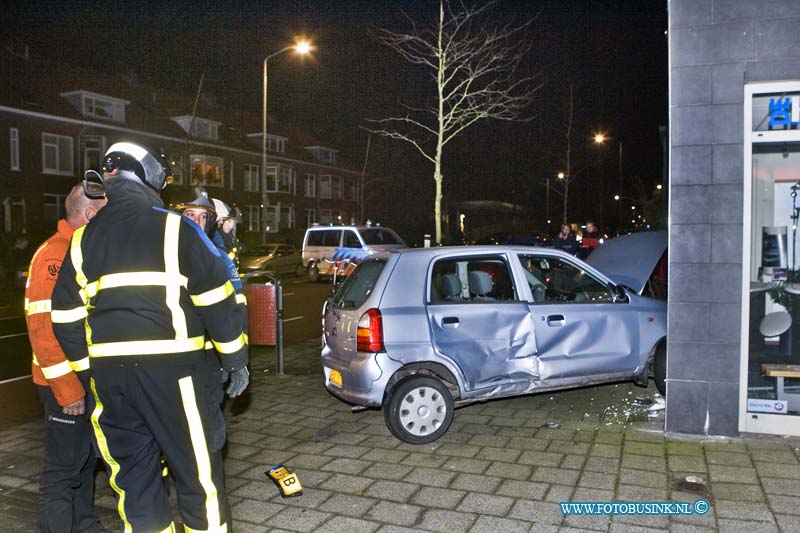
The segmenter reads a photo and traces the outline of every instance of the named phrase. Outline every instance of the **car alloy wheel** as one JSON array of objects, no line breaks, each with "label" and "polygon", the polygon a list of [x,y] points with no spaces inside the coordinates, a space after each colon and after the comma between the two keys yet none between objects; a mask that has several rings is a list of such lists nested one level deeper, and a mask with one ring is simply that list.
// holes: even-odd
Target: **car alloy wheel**
[{"label": "car alloy wheel", "polygon": [[426,376],[415,375],[399,382],[392,390],[384,405],[384,417],[388,428],[393,435],[404,442],[412,444],[425,444],[437,440],[448,430],[453,418],[454,405],[451,393],[440,380]]}]

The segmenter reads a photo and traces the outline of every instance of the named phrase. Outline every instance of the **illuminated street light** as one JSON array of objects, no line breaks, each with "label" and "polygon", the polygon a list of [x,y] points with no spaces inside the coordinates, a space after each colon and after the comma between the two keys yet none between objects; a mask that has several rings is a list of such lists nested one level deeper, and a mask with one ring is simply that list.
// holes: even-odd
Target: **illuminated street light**
[{"label": "illuminated street light", "polygon": [[[623,144],[621,140],[617,139],[618,147],[618,190],[623,190],[622,183],[623,163],[622,165],[623,148]],[[594,135],[594,143],[599,144],[604,144],[611,138],[602,132],[599,132]],[[617,218],[621,226],[622,216],[618,209]],[[618,235],[620,232],[622,227],[618,227]],[[618,199],[615,195],[615,200],[619,200]]]},{"label": "illuminated street light", "polygon": [[564,172],[559,172],[557,175],[558,179],[564,179],[565,175]]},{"label": "illuminated street light", "polygon": [[[313,47],[307,40],[299,39],[295,43],[265,57],[263,61],[263,97],[262,106],[263,110],[262,123],[262,170],[263,184],[264,188],[262,194],[263,194],[264,202],[269,210],[269,202],[266,196],[266,188],[267,136],[267,98],[268,76],[268,60],[279,55],[289,51],[294,51],[300,55],[307,55],[312,51]],[[266,211],[264,212],[265,219],[263,222],[266,231]]]},{"label": "illuminated street light", "polygon": [[662,190],[663,186],[661,184],[657,184],[656,189],[658,190]]}]

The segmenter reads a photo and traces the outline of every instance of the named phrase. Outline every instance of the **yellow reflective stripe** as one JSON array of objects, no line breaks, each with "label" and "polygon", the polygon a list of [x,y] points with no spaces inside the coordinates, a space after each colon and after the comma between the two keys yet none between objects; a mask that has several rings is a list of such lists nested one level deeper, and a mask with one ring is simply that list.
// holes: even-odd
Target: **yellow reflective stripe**
[{"label": "yellow reflective stripe", "polygon": [[[182,277],[180,273],[178,253],[179,247],[179,235],[182,216],[171,212],[166,219],[164,241],[164,249],[165,273],[175,279]],[[181,285],[175,283],[165,284],[166,294],[166,304],[172,315],[172,323],[175,333],[175,340],[184,340],[188,338],[188,331],[184,312],[180,305]]]},{"label": "yellow reflective stripe", "polygon": [[51,310],[51,322],[54,323],[66,324],[75,322],[80,320],[84,320],[89,314],[84,306],[79,307],[67,310]]},{"label": "yellow reflective stripe", "polygon": [[51,299],[30,302],[26,298],[25,309],[27,312],[28,316],[41,313],[46,313],[51,311]]},{"label": "yellow reflective stripe", "polygon": [[45,367],[40,365],[40,369],[42,373],[47,380],[51,380],[63,376],[72,372],[72,368],[70,366],[69,361],[65,360],[56,364]]},{"label": "yellow reflective stripe", "polygon": [[177,284],[183,287],[187,287],[188,279],[184,276],[180,275],[176,276],[163,272],[128,272],[126,273],[118,273],[101,276],[98,280],[87,285],[86,291],[89,298],[93,297],[101,290],[112,288],[131,286],[167,286],[173,284]]},{"label": "yellow reflective stripe", "polygon": [[227,524],[222,524],[216,527],[209,527],[209,529],[203,530],[194,529],[184,525],[184,529],[185,533],[227,533],[228,531]]},{"label": "yellow reflective stripe", "polygon": [[208,527],[208,531],[220,531],[221,525],[217,489],[213,482],[211,468],[211,464],[203,426],[196,400],[192,377],[188,376],[179,380],[179,385],[183,406],[190,432],[190,438],[195,457],[199,481],[205,492],[206,515]]},{"label": "yellow reflective stripe", "polygon": [[88,356],[76,361],[69,361],[69,365],[73,371],[78,372],[88,370],[90,367],[89,358]]},{"label": "yellow reflective stripe", "polygon": [[70,246],[70,256],[75,272],[75,279],[81,289],[79,292],[84,305],[89,301],[84,290],[88,282],[82,268],[83,260],[81,245],[82,239],[86,226],[82,226],[74,231]]},{"label": "yellow reflective stripe", "polygon": [[245,294],[241,293],[237,293],[235,297],[237,304],[242,304],[246,305],[246,303],[247,303]]},{"label": "yellow reflective stripe", "polygon": [[123,523],[125,533],[132,533],[132,527],[127,518],[124,505],[125,504],[126,494],[117,484],[116,479],[120,471],[120,465],[111,455],[106,437],[103,432],[99,422],[101,416],[104,409],[103,404],[97,393],[94,379],[90,377],[90,387],[96,403],[95,407],[91,415],[91,421],[99,450],[104,460],[111,471],[109,478],[109,483],[112,488],[118,495],[118,501],[117,508],[119,516]]},{"label": "yellow reflective stripe", "polygon": [[156,340],[136,341],[114,342],[92,344],[88,346],[89,357],[96,357],[123,356],[134,355],[152,355],[157,354],[180,353],[199,350],[203,349],[205,340],[203,336],[186,339]]},{"label": "yellow reflective stripe", "polygon": [[205,342],[204,348],[205,350],[209,350],[214,349],[214,346],[211,340],[207,339]]},{"label": "yellow reflective stripe", "polygon": [[224,300],[235,292],[230,281],[226,281],[224,284],[214,289],[210,290],[198,295],[190,295],[191,299],[195,306],[209,306]]},{"label": "yellow reflective stripe", "polygon": [[246,337],[243,332],[241,335],[232,341],[222,343],[212,340],[214,346],[217,351],[222,354],[230,354],[235,352],[241,349],[247,342]]}]

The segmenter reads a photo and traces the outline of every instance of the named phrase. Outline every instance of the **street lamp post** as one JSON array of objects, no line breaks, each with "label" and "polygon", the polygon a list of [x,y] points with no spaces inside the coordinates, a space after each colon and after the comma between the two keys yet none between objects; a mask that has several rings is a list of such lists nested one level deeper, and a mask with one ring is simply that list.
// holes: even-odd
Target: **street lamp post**
[{"label": "street lamp post", "polygon": [[267,156],[267,99],[268,77],[268,60],[279,55],[292,50],[301,55],[306,55],[311,51],[312,47],[310,43],[304,40],[299,40],[294,44],[286,47],[265,57],[263,61],[263,66],[262,119],[262,190],[262,203],[264,207],[264,217],[263,223],[262,240],[265,236],[266,232],[267,213],[269,208],[269,204],[267,196],[266,170]]},{"label": "street lamp post", "polygon": [[[623,189],[622,181],[623,169],[623,144],[621,140],[617,138],[618,148],[618,191],[621,193]],[[594,142],[597,144],[603,144],[610,138],[603,133],[601,132],[594,135]],[[618,224],[617,231],[617,235],[621,234],[622,216],[618,203],[617,210],[617,218]]]}]

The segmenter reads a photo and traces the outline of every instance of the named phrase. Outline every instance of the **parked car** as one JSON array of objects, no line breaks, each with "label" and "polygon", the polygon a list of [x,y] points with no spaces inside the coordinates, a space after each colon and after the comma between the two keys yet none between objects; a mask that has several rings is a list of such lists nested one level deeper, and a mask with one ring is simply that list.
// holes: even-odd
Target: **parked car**
[{"label": "parked car", "polygon": [[378,226],[314,226],[306,230],[302,248],[302,262],[312,282],[317,282],[324,276],[341,275],[346,277],[361,260],[376,252],[385,252],[406,247],[403,240],[390,228]]},{"label": "parked car", "polygon": [[666,246],[665,232],[631,235],[608,242],[599,258],[605,271],[557,249],[516,246],[487,246],[411,249],[377,255],[366,259],[324,304],[322,361],[326,388],[338,398],[357,405],[382,408],[388,429],[400,440],[414,444],[430,443],[445,434],[452,420],[454,408],[471,402],[625,380],[646,386],[653,365],[658,388],[663,392],[666,351],[666,302],[642,296],[650,275]]},{"label": "parked car", "polygon": [[305,275],[305,271],[300,253],[293,245],[285,243],[269,243],[255,246],[241,253],[239,271],[245,273],[261,270],[272,271],[281,275],[291,274],[299,276]]}]

